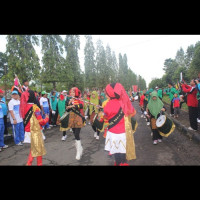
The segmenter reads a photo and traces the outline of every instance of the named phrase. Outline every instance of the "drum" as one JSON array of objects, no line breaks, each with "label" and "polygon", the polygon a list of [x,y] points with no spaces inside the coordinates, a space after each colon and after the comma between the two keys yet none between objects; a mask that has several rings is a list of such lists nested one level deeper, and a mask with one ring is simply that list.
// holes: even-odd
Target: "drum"
[{"label": "drum", "polygon": [[166,117],[168,116],[165,115],[161,115],[156,121],[156,125],[158,129],[160,135],[166,137],[167,137],[174,131],[175,127],[174,123],[173,122],[173,121]]},{"label": "drum", "polygon": [[93,124],[101,133],[104,129],[104,123],[103,116],[103,112],[100,111],[97,115],[96,113],[93,120]]},{"label": "drum", "polygon": [[68,126],[69,122],[69,112],[65,112],[61,118],[60,117],[61,127],[63,130],[69,128]]},{"label": "drum", "polygon": [[62,117],[61,116],[59,120],[61,121],[66,117],[68,117],[66,116],[70,113],[69,112],[65,112]]}]

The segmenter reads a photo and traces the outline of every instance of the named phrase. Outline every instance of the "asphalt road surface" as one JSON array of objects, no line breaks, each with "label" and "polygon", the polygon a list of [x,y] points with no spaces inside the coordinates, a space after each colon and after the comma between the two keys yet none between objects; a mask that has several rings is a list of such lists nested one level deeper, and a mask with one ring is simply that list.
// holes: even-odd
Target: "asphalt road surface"
[{"label": "asphalt road surface", "polygon": [[[128,162],[130,166],[169,166],[200,165],[200,146],[196,143],[192,141],[182,134],[177,129],[168,137],[163,139],[162,143],[153,146],[150,127],[146,125],[145,119],[140,117],[140,110],[137,102],[134,102],[133,105],[137,111],[136,118],[139,126],[134,134],[136,149],[136,159]],[[83,156],[79,161],[75,159],[76,151],[74,144],[75,142],[73,134],[69,131],[67,131],[67,137],[66,141],[61,141],[62,136],[62,132],[59,131],[59,127],[54,127],[50,130],[45,130],[44,134],[46,135],[45,146],[47,153],[43,158],[43,165],[48,166],[88,166],[114,166],[114,156],[110,156],[107,151],[104,150],[105,143],[105,139],[101,133],[99,141],[93,135],[93,131],[91,125],[87,125],[81,129],[81,133],[80,135],[83,148]],[[9,145],[9,148],[5,149],[0,152],[0,165],[13,166],[24,166],[26,163],[30,149],[30,144],[25,144],[22,146],[15,146],[13,139],[9,142],[5,143]],[[36,158],[33,163],[33,166],[36,165]]]}]

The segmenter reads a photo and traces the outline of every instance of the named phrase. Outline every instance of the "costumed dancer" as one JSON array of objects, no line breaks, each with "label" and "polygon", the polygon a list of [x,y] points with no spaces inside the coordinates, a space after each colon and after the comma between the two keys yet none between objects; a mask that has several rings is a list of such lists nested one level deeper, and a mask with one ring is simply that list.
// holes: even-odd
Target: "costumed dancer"
[{"label": "costumed dancer", "polygon": [[150,124],[153,135],[152,140],[153,138],[153,144],[159,144],[157,143],[162,142],[162,136],[160,135],[156,125],[156,121],[159,116],[160,116],[160,112],[163,111],[163,112],[166,111],[166,108],[165,108],[163,103],[158,96],[157,92],[155,91],[154,90],[151,94],[151,97],[148,104],[147,103],[147,108],[146,112],[148,113],[147,115],[150,119]]},{"label": "costumed dancer", "polygon": [[[91,126],[92,124],[92,128],[94,131],[94,137],[98,140],[99,140],[99,136],[100,132],[97,128],[93,123],[95,115],[98,114],[99,110],[98,107],[91,104],[90,104],[89,108],[90,122]],[[99,100],[99,96],[97,91],[93,91],[91,94],[90,101],[90,103],[92,103],[96,105],[100,105],[101,107],[101,101]]]},{"label": "costumed dancer", "polygon": [[79,89],[77,87],[73,87],[69,92],[70,96],[72,96],[72,98],[69,100],[67,108],[66,107],[67,112],[71,112],[69,114],[69,118],[68,127],[73,129],[72,130],[75,138],[75,146],[77,151],[76,154],[76,159],[79,161],[82,155],[83,149],[81,144],[80,135],[81,128],[84,126],[85,120],[83,110],[84,102],[75,98],[80,98],[81,97],[81,93]]},{"label": "costumed dancer", "polygon": [[127,160],[137,159],[136,158],[135,149],[135,145],[133,136],[133,132],[131,122],[131,117],[133,117],[136,113],[136,111],[132,105],[132,104],[123,86],[119,83],[111,83],[113,84],[108,84],[105,89],[105,91],[110,100],[108,102],[104,108],[104,117],[108,119],[109,120],[109,124],[105,142],[105,150],[111,152],[109,153],[114,154],[115,160],[115,165],[126,166],[128,165]]},{"label": "costumed dancer", "polygon": [[34,91],[30,90],[26,90],[28,91],[23,92],[20,101],[20,114],[21,116],[24,120],[25,134],[25,138],[24,142],[27,143],[31,143],[31,147],[30,151],[26,165],[32,165],[32,163],[35,157],[37,158],[37,165],[40,166],[42,165],[42,156],[46,154],[46,151],[44,145],[44,136],[42,130],[42,126],[43,126],[49,121],[49,117],[46,113],[45,119],[42,118],[41,114],[40,109],[36,104],[36,100],[35,96]]},{"label": "costumed dancer", "polygon": [[[66,102],[65,97],[63,94],[63,92],[62,92],[59,97],[59,99],[57,105],[57,112],[59,117],[58,118],[62,117],[66,110],[66,104],[67,100]],[[63,141],[65,141],[67,137],[66,132],[69,129],[68,124],[67,118],[65,117],[60,123],[60,131],[64,132],[63,133],[63,135],[61,139]]]}]

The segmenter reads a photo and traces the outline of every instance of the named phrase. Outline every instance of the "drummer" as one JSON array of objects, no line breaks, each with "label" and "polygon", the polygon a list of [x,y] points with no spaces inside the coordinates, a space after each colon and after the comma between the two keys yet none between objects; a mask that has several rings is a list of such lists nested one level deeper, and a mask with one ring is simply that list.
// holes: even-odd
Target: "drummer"
[{"label": "drummer", "polygon": [[100,105],[100,106],[102,105],[101,101],[98,97],[98,95],[97,91],[94,91],[91,93],[90,102],[91,103],[93,104],[90,104],[89,108],[90,122],[94,131],[94,137],[98,140],[99,140],[99,136],[100,132],[93,124],[94,118],[97,113],[98,115],[99,110],[98,107],[94,106],[96,105]]},{"label": "drummer", "polygon": [[151,96],[149,102],[148,102],[146,110],[148,114],[148,115],[146,116],[150,118],[150,126],[152,130],[153,134],[152,140],[153,138],[153,144],[159,144],[157,143],[162,142],[162,136],[160,135],[156,125],[156,121],[159,116],[160,116],[160,112],[163,111],[163,112],[166,111],[166,107],[165,109],[163,102],[158,98],[158,95],[156,91],[153,91],[151,94]]}]

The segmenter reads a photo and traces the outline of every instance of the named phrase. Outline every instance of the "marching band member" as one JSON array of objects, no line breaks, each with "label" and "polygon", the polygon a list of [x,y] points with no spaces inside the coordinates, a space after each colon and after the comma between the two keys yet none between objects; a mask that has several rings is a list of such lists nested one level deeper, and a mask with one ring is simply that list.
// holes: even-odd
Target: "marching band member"
[{"label": "marching band member", "polygon": [[152,136],[153,142],[153,144],[158,144],[158,142],[162,142],[162,136],[160,135],[156,125],[156,119],[160,116],[160,112],[162,111],[166,111],[166,108],[165,108],[163,103],[158,96],[157,92],[156,91],[152,91],[150,99],[147,105],[147,109],[146,110],[148,114],[147,115],[150,119],[150,123],[151,129],[153,133],[153,138]]},{"label": "marching band member", "polygon": [[136,159],[135,148],[134,140],[133,135],[131,123],[131,117],[133,117],[136,113],[136,111],[132,105],[132,104],[123,86],[119,83],[111,83],[113,84],[108,84],[105,89],[106,94],[109,98],[109,100],[104,108],[104,117],[108,119],[109,123],[108,129],[105,142],[105,150],[111,152],[109,153],[114,154],[115,160],[115,165],[126,166],[128,165],[127,160],[129,160]]},{"label": "marching band member", "polygon": [[[77,151],[76,154],[76,159],[79,160],[81,158],[83,150],[81,143],[80,137],[80,133],[81,129],[84,125],[85,120],[84,116],[83,109],[84,104],[83,101],[75,99],[76,98],[80,98],[81,97],[81,93],[79,89],[77,87],[73,87],[69,92],[70,96],[72,96],[73,97],[69,100],[68,105],[66,108],[67,111],[71,113],[69,113],[69,118],[68,127],[73,129],[72,130],[75,138],[75,146]],[[75,98],[73,98],[74,96]]]},{"label": "marching band member", "polygon": [[40,109],[36,104],[36,100],[35,96],[34,91],[30,90],[25,90],[27,91],[23,92],[20,100],[20,115],[24,120],[25,134],[26,132],[25,139],[27,143],[31,143],[31,147],[30,151],[26,165],[32,165],[35,156],[37,159],[37,165],[40,166],[42,165],[42,156],[46,154],[46,151],[44,145],[44,136],[42,130],[42,126],[46,124],[49,120],[49,115],[48,117],[47,113],[44,120],[41,115]]},{"label": "marching band member", "polygon": [[[65,95],[64,97],[63,92],[60,93],[62,94],[60,94],[57,106],[57,111],[60,119],[61,116],[62,117],[66,110],[66,104]],[[60,140],[65,141],[67,137],[66,132],[69,129],[68,126],[66,119],[64,118],[62,121],[62,123],[60,123],[60,131],[64,132],[63,133],[62,139]]]},{"label": "marching band member", "polygon": [[[98,140],[99,140],[99,136],[100,132],[93,124],[94,118],[97,113],[98,115],[99,110],[97,106],[94,106],[96,105],[100,105],[101,107],[101,102],[98,97],[98,93],[95,91],[94,91],[91,93],[90,102],[91,103],[93,104],[90,104],[89,109],[90,113],[89,111],[90,119],[90,124],[91,124],[93,129],[95,133],[94,132],[94,137]],[[95,105],[91,105],[94,104],[95,104]]]}]

